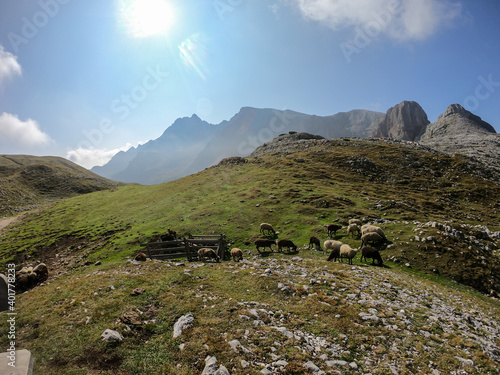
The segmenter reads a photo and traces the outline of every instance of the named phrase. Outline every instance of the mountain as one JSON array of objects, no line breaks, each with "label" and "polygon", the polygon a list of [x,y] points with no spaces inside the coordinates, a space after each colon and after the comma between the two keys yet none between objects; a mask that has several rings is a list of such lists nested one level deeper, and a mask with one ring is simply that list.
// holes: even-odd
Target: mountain
[{"label": "mountain", "polygon": [[498,172],[500,172],[500,136],[490,124],[468,111],[458,104],[452,104],[440,115],[436,121],[428,126],[426,131],[422,136],[420,140],[421,144],[448,154],[461,154],[472,157],[484,163]]},{"label": "mountain", "polygon": [[116,187],[119,183],[102,177],[66,159],[59,157],[41,157],[25,155],[0,155],[0,195],[2,199],[0,203],[0,214],[9,216],[21,211],[34,208],[44,203],[73,196]]},{"label": "mountain", "polygon": [[420,105],[416,102],[412,101],[403,101],[403,102],[389,109],[384,117],[380,121],[373,131],[372,136],[380,138],[389,138],[408,141],[418,141],[425,131],[427,126],[430,122],[427,117],[427,115]]},{"label": "mountain", "polygon": [[233,156],[247,156],[259,146],[270,141],[279,134],[293,131],[314,133],[327,138],[354,137],[367,137],[383,115],[382,113],[364,110],[354,110],[329,116],[321,116],[309,115],[289,110],[262,109],[243,107],[234,117],[217,125],[209,124],[195,115],[189,118],[177,119],[172,126],[168,127],[160,138],[116,155],[105,166],[92,168],[93,172],[111,179],[127,182],[135,182],[143,184],[154,184],[170,181],[191,174],[218,163],[222,159]]}]

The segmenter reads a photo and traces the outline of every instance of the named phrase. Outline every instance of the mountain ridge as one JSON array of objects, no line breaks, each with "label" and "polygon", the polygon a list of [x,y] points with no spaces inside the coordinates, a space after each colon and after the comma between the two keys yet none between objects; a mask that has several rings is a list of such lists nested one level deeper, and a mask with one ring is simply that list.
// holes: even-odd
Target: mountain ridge
[{"label": "mountain ridge", "polygon": [[[158,138],[136,148],[116,155],[105,166],[92,168],[91,170],[110,179],[145,184],[155,184],[170,181],[199,171],[216,164],[228,157],[244,157],[250,155],[258,147],[273,140],[276,136],[293,131],[318,135],[328,139],[347,138],[386,138],[398,140],[419,142],[424,145],[446,153],[460,153],[488,163],[500,173],[500,141],[492,126],[457,104],[451,105],[431,124],[424,110],[417,102],[405,100],[383,113],[365,110],[353,110],[326,116],[310,115],[291,110],[279,110],[267,108],[242,107],[233,117],[218,124],[210,124],[194,114],[190,117],[179,118]],[[487,152],[479,147],[486,145]],[[451,127],[454,131],[445,131]]]}]

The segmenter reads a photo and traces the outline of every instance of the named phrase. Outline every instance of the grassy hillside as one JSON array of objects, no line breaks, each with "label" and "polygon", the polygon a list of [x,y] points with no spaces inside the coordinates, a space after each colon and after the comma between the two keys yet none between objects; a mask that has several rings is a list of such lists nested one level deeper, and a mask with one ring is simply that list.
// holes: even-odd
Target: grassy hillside
[{"label": "grassy hillside", "polygon": [[[470,373],[495,373],[498,362],[498,302],[479,293],[499,292],[499,240],[492,232],[499,231],[499,186],[488,173],[463,158],[440,155],[411,146],[381,141],[345,140],[332,141],[320,140],[274,148],[270,143],[260,157],[226,159],[220,165],[176,181],[154,186],[124,186],[65,199],[30,215],[1,234],[0,255],[4,265],[12,261],[21,266],[46,261],[51,274],[47,283],[17,297],[19,344],[35,352],[38,370],[45,374],[113,373],[134,374],[149,373],[184,374],[201,373],[206,355],[213,355],[234,374],[258,374],[266,364],[279,374],[279,359],[287,361],[282,373],[312,373],[303,366],[310,360],[326,372],[386,374],[393,368],[403,374],[459,371],[464,368]],[[148,262],[138,265],[124,261],[143,249],[143,244],[170,227],[181,234],[224,234],[245,252],[245,262],[236,264],[231,261],[213,265]],[[372,267],[355,258],[354,266],[327,262],[323,253],[303,248],[312,234],[326,240],[325,224],[336,222],[344,224],[352,217],[375,221],[384,229],[390,242],[381,248],[385,267]],[[252,243],[259,235],[260,222],[271,222],[282,238],[290,238],[300,247],[297,254],[271,254],[260,257]],[[172,339],[173,323],[189,311],[195,316],[195,326],[180,338]],[[100,341],[100,334],[107,328],[117,329],[126,337],[122,343],[113,347]],[[142,325],[124,324],[119,317],[126,311],[138,312]],[[344,227],[336,238],[357,247],[361,240],[347,237]],[[130,291],[138,286],[147,290],[142,296],[130,297]],[[7,325],[1,321],[1,344],[5,345]],[[230,343],[237,339],[245,349],[231,349]]]},{"label": "grassy hillside", "polygon": [[58,157],[40,157],[24,155],[0,155],[0,194],[2,198],[0,202],[0,216],[8,216],[37,207],[42,204],[59,199],[115,187],[118,183],[101,177],[65,159]]}]

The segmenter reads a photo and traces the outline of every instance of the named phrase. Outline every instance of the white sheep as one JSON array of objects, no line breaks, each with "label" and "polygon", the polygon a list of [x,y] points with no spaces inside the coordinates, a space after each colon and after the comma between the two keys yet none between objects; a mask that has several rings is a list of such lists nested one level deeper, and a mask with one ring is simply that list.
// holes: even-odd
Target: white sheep
[{"label": "white sheep", "polygon": [[366,233],[361,236],[362,246],[366,245],[370,243],[379,243],[385,240],[376,232],[369,232],[367,233]]},{"label": "white sheep", "polygon": [[241,249],[237,248],[232,248],[231,250],[231,254],[233,261],[238,262],[236,261],[243,260],[243,253]]},{"label": "white sheep", "polygon": [[267,223],[261,223],[260,226],[260,231],[263,235],[265,230],[267,233],[267,234],[271,233],[274,235],[276,235],[276,233],[274,229],[271,224]]},{"label": "white sheep", "polygon": [[355,224],[359,226],[360,228],[363,225],[361,220],[357,219],[350,219],[348,223],[349,224]]},{"label": "white sheep", "polygon": [[352,249],[349,244],[345,244],[340,247],[340,256],[341,262],[343,258],[347,258],[350,265],[352,265],[352,259],[354,258],[358,251],[358,249]]},{"label": "white sheep", "polygon": [[348,229],[347,227],[348,236],[352,236],[354,238],[355,233],[358,237],[361,233],[361,231],[358,225],[356,224],[349,224]]},{"label": "white sheep", "polygon": [[220,258],[214,250],[210,248],[202,248],[198,250],[198,259],[199,261],[203,261],[206,259],[213,259],[217,262],[221,261],[220,260]]},{"label": "white sheep", "polygon": [[327,260],[330,261],[333,259],[335,261],[340,258],[340,248],[343,244],[342,242],[333,240],[326,240],[324,243],[324,249],[323,253],[325,254],[326,250],[331,250],[330,254]]},{"label": "white sheep", "polygon": [[361,235],[368,233],[376,232],[377,233],[381,236],[384,241],[386,238],[384,231],[380,227],[368,224],[361,226]]}]

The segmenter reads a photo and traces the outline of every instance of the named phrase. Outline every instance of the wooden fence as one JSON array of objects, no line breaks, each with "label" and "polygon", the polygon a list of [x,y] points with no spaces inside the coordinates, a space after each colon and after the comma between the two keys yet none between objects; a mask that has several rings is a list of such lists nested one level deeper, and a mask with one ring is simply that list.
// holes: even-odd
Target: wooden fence
[{"label": "wooden fence", "polygon": [[198,258],[198,250],[203,247],[213,249],[219,256],[221,260],[227,259],[228,244],[225,235],[194,235],[187,238],[172,241],[150,242],[145,244],[148,255],[151,259],[158,259],[162,260],[169,259],[175,259],[186,258],[190,261],[196,261]]}]

